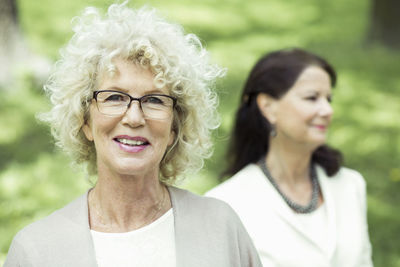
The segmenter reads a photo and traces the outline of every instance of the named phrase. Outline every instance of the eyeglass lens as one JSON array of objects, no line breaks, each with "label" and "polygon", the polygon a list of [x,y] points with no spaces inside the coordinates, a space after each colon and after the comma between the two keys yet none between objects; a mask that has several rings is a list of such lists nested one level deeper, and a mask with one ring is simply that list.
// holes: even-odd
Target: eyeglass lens
[{"label": "eyeglass lens", "polygon": [[[146,118],[161,119],[165,119],[169,117],[172,112],[172,108],[174,103],[173,99],[167,96],[154,94],[152,95],[145,95],[138,99],[132,99],[132,102],[136,100],[140,102],[140,106],[144,115]],[[100,112],[106,115],[115,116],[124,114],[128,108],[131,102],[131,98],[126,94],[121,93],[112,91],[100,91],[97,95],[97,106]]]}]

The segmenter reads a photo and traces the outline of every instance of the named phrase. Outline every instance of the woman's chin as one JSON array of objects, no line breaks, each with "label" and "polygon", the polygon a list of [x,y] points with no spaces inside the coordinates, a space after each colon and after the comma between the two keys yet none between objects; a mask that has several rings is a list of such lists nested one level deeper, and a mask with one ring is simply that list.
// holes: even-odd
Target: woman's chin
[{"label": "woman's chin", "polygon": [[313,150],[314,150],[323,145],[326,144],[326,138],[318,138],[320,139],[315,139],[311,141],[313,142],[310,142],[310,144],[313,148]]},{"label": "woman's chin", "polygon": [[[124,176],[147,176],[155,170],[156,170],[160,169],[153,163],[140,160],[126,160],[118,163],[118,167],[117,165],[115,169],[117,173],[118,174]],[[155,175],[157,175],[156,172]]]}]

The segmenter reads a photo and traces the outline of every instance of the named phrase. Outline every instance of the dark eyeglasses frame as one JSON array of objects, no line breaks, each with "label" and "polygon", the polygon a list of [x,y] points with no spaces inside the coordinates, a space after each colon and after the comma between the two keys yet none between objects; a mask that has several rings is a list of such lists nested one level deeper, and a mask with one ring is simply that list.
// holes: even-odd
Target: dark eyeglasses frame
[{"label": "dark eyeglasses frame", "polygon": [[113,92],[122,94],[128,96],[130,99],[130,101],[127,107],[129,109],[133,100],[138,101],[139,103],[140,108],[142,109],[142,105],[141,100],[146,97],[153,96],[162,96],[167,97],[173,100],[173,108],[176,106],[177,100],[175,97],[169,95],[161,94],[148,94],[138,98],[133,97],[130,95],[124,92],[113,90],[98,90],[93,92],[93,99],[95,99],[97,103],[97,97],[99,93],[104,92]]}]

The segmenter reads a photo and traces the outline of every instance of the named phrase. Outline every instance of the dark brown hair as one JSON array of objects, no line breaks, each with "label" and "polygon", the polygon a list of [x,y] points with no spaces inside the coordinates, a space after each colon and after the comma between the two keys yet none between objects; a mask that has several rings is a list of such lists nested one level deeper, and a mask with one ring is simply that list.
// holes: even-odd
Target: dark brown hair
[{"label": "dark brown hair", "polygon": [[[312,66],[320,67],[327,72],[330,78],[332,87],[335,86],[337,77],[334,69],[327,61],[320,57],[304,50],[298,49],[281,50],[270,53],[261,58],[255,65],[251,71],[242,93],[240,106],[237,112],[234,125],[228,153],[228,167],[222,175],[233,175],[239,171],[248,164],[256,162],[269,151],[269,138],[271,129],[271,125],[265,117],[260,112],[257,104],[256,97],[259,93],[264,93],[276,99],[282,98],[294,84],[305,68]],[[315,150],[312,156],[312,161],[322,166],[328,175],[331,176],[338,172],[342,162],[342,157],[340,152],[326,145],[322,145]]]}]

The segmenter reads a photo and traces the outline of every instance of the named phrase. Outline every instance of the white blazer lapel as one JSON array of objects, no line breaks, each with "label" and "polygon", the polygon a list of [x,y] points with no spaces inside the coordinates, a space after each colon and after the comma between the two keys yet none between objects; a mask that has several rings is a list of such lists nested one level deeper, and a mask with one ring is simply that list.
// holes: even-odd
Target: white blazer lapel
[{"label": "white blazer lapel", "polygon": [[317,172],[318,178],[324,201],[324,205],[326,205],[326,209],[328,218],[328,256],[330,260],[333,256],[336,248],[337,240],[337,230],[335,206],[335,201],[331,192],[331,187],[329,184],[331,183],[330,179],[335,179],[333,178],[329,178],[321,167],[317,166]]}]

